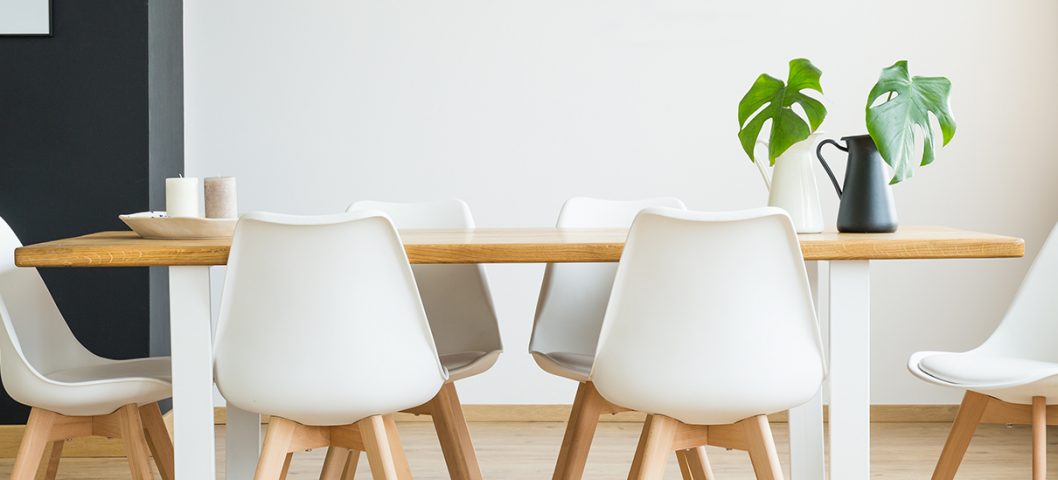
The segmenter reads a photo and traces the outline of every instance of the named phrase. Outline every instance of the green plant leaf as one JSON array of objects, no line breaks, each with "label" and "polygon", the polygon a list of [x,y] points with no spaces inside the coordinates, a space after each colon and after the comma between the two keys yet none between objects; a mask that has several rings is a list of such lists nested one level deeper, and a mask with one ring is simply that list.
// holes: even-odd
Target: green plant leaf
[{"label": "green plant leaf", "polygon": [[[920,130],[923,140],[923,148],[920,165],[925,166],[933,161],[935,148],[934,132],[929,119],[930,111],[936,117],[942,134],[943,145],[947,145],[954,136],[956,125],[950,109],[949,98],[951,82],[945,77],[910,77],[906,61],[902,60],[883,70],[878,81],[870,92],[866,109],[866,122],[869,134],[875,142],[882,157],[893,169],[892,185],[912,176],[915,138],[915,126]],[[890,94],[885,102],[872,107],[875,101],[885,94]]]},{"label": "green plant leaf", "polygon": [[[820,81],[821,71],[807,59],[799,58],[790,61],[788,77],[786,82],[762,73],[739,103],[738,113],[740,129],[738,135],[741,144],[751,161],[755,161],[754,147],[765,122],[770,120],[771,124],[768,142],[770,164],[774,165],[775,159],[794,144],[807,138],[823,121],[827,113],[825,106],[818,100],[801,92],[806,89],[822,92]],[[804,110],[807,122],[791,108],[796,103]]]}]

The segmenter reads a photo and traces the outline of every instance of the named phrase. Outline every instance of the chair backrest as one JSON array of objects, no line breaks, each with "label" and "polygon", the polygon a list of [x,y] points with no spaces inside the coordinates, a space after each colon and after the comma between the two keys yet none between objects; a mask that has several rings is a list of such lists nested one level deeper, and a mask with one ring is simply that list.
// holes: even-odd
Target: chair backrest
[{"label": "chair backrest", "polygon": [[[413,265],[412,268],[439,353],[445,355],[466,352],[490,352],[503,350],[499,329],[486,275],[483,266],[478,264],[460,265]],[[465,202],[455,199],[412,203],[361,201],[351,204],[347,211],[375,210],[385,212],[398,229],[472,229],[475,224],[469,208]]]},{"label": "chair backrest", "polygon": [[[542,353],[563,352],[589,356],[594,354],[599,332],[617,267],[617,263],[559,263],[546,266],[536,311],[529,351]],[[579,197],[575,197],[568,200],[561,209],[557,223],[557,228],[628,228],[637,214],[646,207],[667,207],[685,209],[684,204],[676,198],[666,197],[627,201],[618,201]]]},{"label": "chair backrest", "polygon": [[445,379],[407,258],[396,230],[382,212],[362,212],[306,217],[261,213],[247,214],[240,218],[233,237],[215,342],[215,369],[217,385],[227,400],[248,411],[277,415],[307,424],[332,425],[351,423],[371,415],[388,413],[422,404],[434,396]]},{"label": "chair backrest", "polygon": [[14,250],[22,245],[16,235],[4,220],[0,218],[0,318],[4,326],[0,334],[0,374],[5,388],[11,397],[23,403],[32,404],[31,396],[36,386],[45,380],[42,376],[56,370],[87,365],[99,359],[90,352],[75,338],[61,314],[45,284],[35,268],[19,268],[14,265]]},{"label": "chair backrest", "polygon": [[1058,362],[1058,350],[1056,342],[1058,338],[1058,224],[1052,230],[1032,264],[1005,316],[993,333],[977,350],[999,354],[1012,354],[1018,357],[1053,362]]},{"label": "chair backrest", "polygon": [[824,356],[800,245],[787,213],[774,207],[734,212],[716,213],[689,212],[671,209],[646,209],[636,217],[625,246],[605,316],[591,378],[602,395],[612,403],[642,411],[663,414],[691,424],[728,424],[754,415],[784,410],[808,400],[817,391],[825,374]]}]

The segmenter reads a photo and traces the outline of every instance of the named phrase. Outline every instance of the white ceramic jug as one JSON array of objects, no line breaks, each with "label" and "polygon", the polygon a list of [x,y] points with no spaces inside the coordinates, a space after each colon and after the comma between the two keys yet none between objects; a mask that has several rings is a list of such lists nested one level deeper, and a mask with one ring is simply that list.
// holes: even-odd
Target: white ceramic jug
[{"label": "white ceramic jug", "polygon": [[[818,233],[822,231],[823,224],[819,193],[814,170],[816,147],[822,138],[822,131],[811,135],[806,139],[795,144],[777,158],[771,174],[765,166],[768,156],[759,157],[755,162],[769,191],[768,205],[782,208],[789,213],[797,233]],[[765,142],[759,141],[758,144],[768,146]]]}]

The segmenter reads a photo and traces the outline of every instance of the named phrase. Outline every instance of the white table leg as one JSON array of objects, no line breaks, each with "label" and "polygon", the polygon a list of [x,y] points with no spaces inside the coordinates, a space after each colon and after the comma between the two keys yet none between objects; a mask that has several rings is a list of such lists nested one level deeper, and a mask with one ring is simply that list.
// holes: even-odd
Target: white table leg
[{"label": "white table leg", "polygon": [[[822,386],[814,397],[806,403],[789,411],[789,436],[792,480],[825,480],[825,461]],[[827,318],[827,310],[823,302],[825,298],[825,279],[821,278],[819,262],[808,262],[807,269],[816,300],[819,323],[824,324]]]},{"label": "white table leg", "polygon": [[260,453],[261,437],[261,419],[258,414],[239,409],[228,402],[226,406],[227,417],[226,440],[226,479],[233,480],[249,480],[253,478]]},{"label": "white table leg", "polygon": [[829,431],[830,435],[830,478],[845,480],[868,480],[870,473],[870,283],[868,261],[833,261],[830,265],[830,350],[831,355],[829,383],[830,391]]},{"label": "white table leg", "polygon": [[174,421],[175,472],[179,480],[211,480],[215,478],[212,354],[209,266],[181,266],[169,268],[171,347]]}]

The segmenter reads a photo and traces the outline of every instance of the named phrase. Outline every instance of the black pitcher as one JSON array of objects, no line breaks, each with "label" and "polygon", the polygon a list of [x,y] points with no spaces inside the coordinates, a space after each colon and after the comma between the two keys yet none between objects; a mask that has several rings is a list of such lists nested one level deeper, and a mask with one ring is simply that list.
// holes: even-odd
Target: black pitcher
[{"label": "black pitcher", "polygon": [[[868,135],[842,137],[844,147],[834,140],[828,139],[821,142],[817,148],[817,156],[830,178],[840,199],[837,226],[838,232],[859,233],[889,233],[897,230],[897,218],[894,200],[883,161],[872,138]],[[828,144],[848,153],[848,160],[845,175],[844,188],[839,184],[835,176],[821,154],[822,147]]]}]

